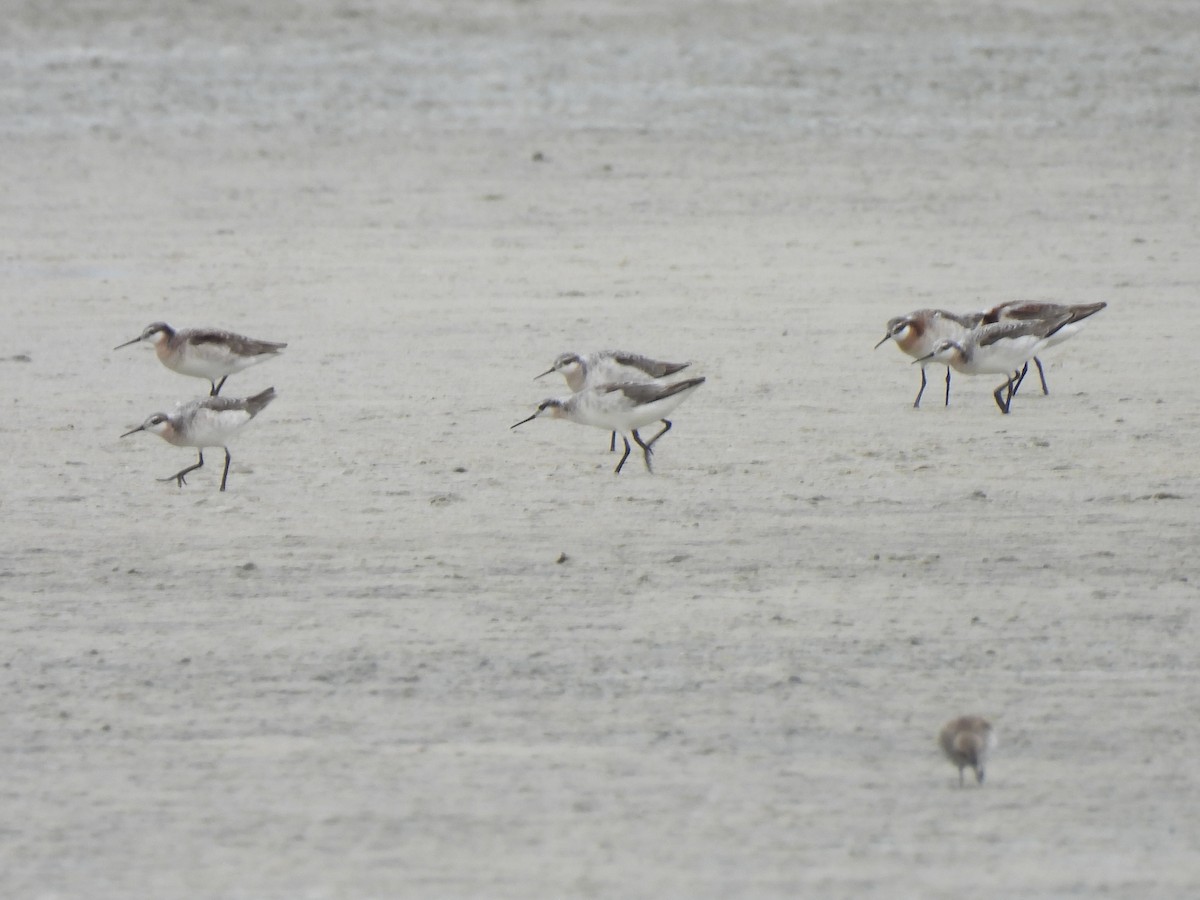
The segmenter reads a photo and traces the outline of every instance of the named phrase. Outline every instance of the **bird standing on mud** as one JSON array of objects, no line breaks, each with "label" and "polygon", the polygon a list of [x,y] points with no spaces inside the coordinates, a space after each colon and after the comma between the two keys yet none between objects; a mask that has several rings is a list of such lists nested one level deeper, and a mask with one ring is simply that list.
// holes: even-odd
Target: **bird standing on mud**
[{"label": "bird standing on mud", "polygon": [[168,368],[181,374],[210,380],[210,396],[217,396],[226,379],[231,375],[277,356],[288,344],[254,339],[227,331],[212,329],[190,329],[176,330],[164,322],[156,322],[147,326],[138,337],[117,346],[114,350],[142,341],[152,341],[159,360]]}]

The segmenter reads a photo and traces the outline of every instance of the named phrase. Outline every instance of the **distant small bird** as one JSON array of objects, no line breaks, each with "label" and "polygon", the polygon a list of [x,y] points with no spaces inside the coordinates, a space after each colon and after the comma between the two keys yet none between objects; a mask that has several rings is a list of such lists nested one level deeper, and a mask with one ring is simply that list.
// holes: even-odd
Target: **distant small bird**
[{"label": "distant small bird", "polygon": [[158,435],[173,445],[198,448],[199,458],[197,463],[159,481],[176,481],[179,487],[185,486],[185,475],[204,465],[203,447],[222,447],[225,452],[225,463],[219,491],[225,491],[231,458],[227,444],[231,438],[275,398],[277,391],[272,387],[256,395],[245,399],[213,397],[195,400],[180,405],[171,414],[159,412],[148,417],[141,426],[121,435],[122,438],[145,430]]},{"label": "distant small bird", "polygon": [[946,723],[940,732],[939,743],[944,754],[959,769],[960,787],[964,785],[963,773],[965,768],[972,767],[978,784],[982,785],[985,778],[985,766],[989,754],[996,744],[995,734],[990,723],[979,716],[963,716]]},{"label": "distant small bird", "polygon": [[[942,309],[921,309],[904,316],[893,318],[887,324],[887,334],[875,345],[876,349],[889,340],[893,340],[902,351],[917,360],[929,359],[934,347],[942,340],[964,338],[968,332],[978,324],[981,316],[977,314],[959,315]],[[927,383],[925,368],[926,363],[921,366],[921,385],[912,407],[919,408],[920,401]],[[949,364],[946,374],[945,406],[949,403],[951,375]]]},{"label": "distant small bird", "polygon": [[[572,392],[578,392],[587,387],[604,384],[647,382],[671,376],[689,367],[691,362],[673,363],[656,360],[637,354],[616,350],[605,350],[582,355],[568,352],[560,355],[549,370],[536,376],[535,380],[558,371],[562,374]],[[672,423],[664,418],[664,428],[649,442],[650,446],[672,427]],[[612,431],[610,439],[610,452],[615,450],[616,431]]]},{"label": "distant small bird", "polygon": [[564,418],[580,424],[590,425],[621,433],[624,444],[624,454],[613,472],[619,474],[631,451],[629,440],[624,435],[628,432],[642,450],[647,470],[652,472],[651,459],[652,445],[667,429],[648,443],[642,441],[637,429],[664,417],[684,401],[706,380],[702,376],[668,384],[658,382],[605,384],[586,388],[566,398],[548,399],[541,403],[534,414],[513,425],[513,429],[545,414],[552,418]]},{"label": "distant small bird", "polygon": [[168,368],[181,374],[210,380],[210,396],[217,396],[228,376],[275,357],[287,344],[253,339],[227,331],[211,329],[190,329],[176,330],[164,322],[156,322],[147,326],[138,337],[117,346],[114,350],[145,340],[153,343],[159,360]]}]

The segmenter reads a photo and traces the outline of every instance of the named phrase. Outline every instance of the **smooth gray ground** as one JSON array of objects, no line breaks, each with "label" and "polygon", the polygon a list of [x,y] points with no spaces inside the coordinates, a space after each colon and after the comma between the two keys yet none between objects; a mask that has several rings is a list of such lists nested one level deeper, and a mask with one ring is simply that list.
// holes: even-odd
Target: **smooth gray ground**
[{"label": "smooth gray ground", "polygon": [[[1193,2],[861,3],[524,2],[10,4],[0,29],[2,231],[0,549],[0,893],[9,897],[1193,897],[1200,893],[1197,654],[1200,211],[1200,13]],[[922,409],[911,409],[918,373],[893,346],[871,351],[889,317],[926,305],[968,310],[1011,299],[1109,302],[1082,334],[1047,356],[1050,397],[1026,386],[1003,418],[989,396],[997,378],[959,378],[945,410],[936,369]],[[155,482],[192,458],[149,435],[116,439],[152,412],[207,389],[160,366],[146,347],[109,350],[155,320],[222,327],[291,344],[282,358],[229,379],[231,397],[275,385],[281,395],[234,446],[229,492],[217,493],[219,450],[183,490]],[[546,421],[507,431],[562,383],[530,381],[561,352],[611,346],[683,360],[709,379],[658,446],[656,476],[633,464],[617,479],[602,431]],[[934,743],[943,720],[967,712],[991,717],[1000,740],[984,789],[962,789]]]}]

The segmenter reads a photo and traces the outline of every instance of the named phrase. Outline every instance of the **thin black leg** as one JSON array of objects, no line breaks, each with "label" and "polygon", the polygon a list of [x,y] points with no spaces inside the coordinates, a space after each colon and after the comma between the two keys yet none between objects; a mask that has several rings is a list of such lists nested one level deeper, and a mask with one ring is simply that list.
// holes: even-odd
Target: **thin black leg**
[{"label": "thin black leg", "polygon": [[[994,392],[994,398],[1000,411],[1005,414],[1009,414],[1009,408],[1011,404],[1013,381],[1011,375],[1006,381],[996,388]],[[1008,391],[1007,399],[1002,399],[1001,394],[1007,389]]]},{"label": "thin black leg", "polygon": [[625,462],[630,454],[630,445],[628,439],[622,435],[622,439],[624,443],[624,453],[614,471],[614,475],[620,473]]},{"label": "thin black leg", "polygon": [[1010,387],[1007,397],[1007,406],[1011,408],[1011,401],[1016,396],[1017,390],[1023,381],[1028,371],[1028,362],[1026,362],[1020,371],[1014,371],[1011,377],[1013,382]]},{"label": "thin black leg", "polygon": [[672,428],[672,424],[669,420],[663,419],[661,420],[664,424],[664,427],[648,442],[647,446],[652,448],[659,438],[660,438]]},{"label": "thin black leg", "polygon": [[1027,360],[1022,369],[1014,373],[1015,382],[1010,393],[1015,396],[1025,377],[1028,371],[1028,362]]},{"label": "thin black leg", "polygon": [[945,406],[948,408],[950,396],[951,374],[951,368],[947,365],[945,385],[946,383],[945,398]]},{"label": "thin black leg", "polygon": [[614,430],[610,435],[610,452],[615,452],[615,443],[617,435]]},{"label": "thin black leg", "polygon": [[226,483],[231,461],[231,456],[226,446],[225,451],[225,463],[220,487],[220,491],[226,491]]},{"label": "thin black leg", "polygon": [[644,454],[644,458],[647,470],[652,473],[651,458],[652,450],[650,445],[643,442],[637,430],[633,429],[631,433],[635,441],[642,449]]},{"label": "thin black leg", "polygon": [[1046,381],[1042,364],[1038,358],[1034,357],[1034,361],[1038,370],[1044,395],[1048,395],[1048,387]]},{"label": "thin black leg", "polygon": [[215,383],[210,382],[212,385],[212,389],[209,396],[218,396],[221,389],[226,381],[228,376],[224,376],[219,382]]},{"label": "thin black leg", "polygon": [[161,482],[168,482],[174,479],[180,488],[186,484],[185,475],[199,468],[203,467],[204,463],[202,450],[198,450],[199,458],[197,463],[184,469],[172,476],[156,479]]},{"label": "thin black leg", "polygon": [[925,371],[925,367],[922,365],[921,372],[921,385],[913,405],[914,408],[919,408],[919,405],[922,395],[927,383]]}]

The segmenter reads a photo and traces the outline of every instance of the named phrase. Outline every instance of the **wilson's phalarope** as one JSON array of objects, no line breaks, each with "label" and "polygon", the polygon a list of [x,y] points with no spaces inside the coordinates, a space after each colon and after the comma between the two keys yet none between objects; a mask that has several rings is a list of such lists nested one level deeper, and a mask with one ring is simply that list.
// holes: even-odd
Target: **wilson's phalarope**
[{"label": "wilson's phalarope", "polygon": [[965,768],[972,767],[978,784],[982,785],[985,778],[985,767],[988,755],[995,745],[996,741],[991,724],[983,718],[976,716],[963,716],[946,723],[940,732],[939,743],[944,754],[959,769],[960,787],[964,785],[963,773]]},{"label": "wilson's phalarope", "polygon": [[[887,334],[875,345],[876,349],[889,340],[893,340],[902,351],[917,360],[929,359],[929,354],[940,341],[961,339],[973,328],[979,324],[980,314],[961,315],[938,309],[921,309],[907,315],[891,319],[887,325]],[[918,409],[927,382],[924,364],[921,368],[921,384],[913,406]],[[951,377],[950,366],[947,366],[946,379],[945,404],[949,402]]]},{"label": "wilson's phalarope", "polygon": [[[1047,320],[1054,320],[1067,315],[1071,319],[1047,339],[1041,347],[1043,351],[1063,342],[1082,329],[1083,320],[1105,308],[1107,304],[1103,302],[1071,305],[1043,302],[1011,301],[982,312],[980,324],[990,324],[1001,322]],[[1039,357],[1033,356],[1037,368],[1044,395],[1048,395],[1048,388],[1044,374],[1044,369]]]},{"label": "wilson's phalarope", "polygon": [[[587,387],[606,384],[647,382],[671,376],[690,366],[690,362],[674,363],[655,360],[641,355],[623,351],[609,350],[586,354],[564,353],[557,358],[551,368],[537,376],[534,380],[556,372],[563,374],[569,389],[576,393]],[[650,441],[650,445],[673,426],[669,420],[663,419],[664,428]],[[615,449],[616,431],[610,435],[610,453]]]},{"label": "wilson's phalarope", "polygon": [[217,396],[227,377],[254,365],[276,357],[288,344],[257,340],[223,330],[205,329],[185,329],[177,331],[164,322],[156,322],[147,326],[137,338],[117,346],[113,350],[146,340],[153,342],[159,360],[168,368],[185,375],[207,379],[211,386],[210,396]]},{"label": "wilson's phalarope", "polygon": [[[1062,316],[1057,319],[1041,319],[1005,322],[979,326],[959,340],[941,340],[928,355],[913,362],[919,364],[929,360],[948,364],[963,374],[1006,374],[1006,382],[997,387],[993,395],[1002,413],[1009,414],[1011,402],[1029,361],[1044,347],[1048,338],[1070,321],[1070,316]],[[1001,399],[1001,393],[1007,389],[1006,399]]]},{"label": "wilson's phalarope", "polygon": [[623,433],[624,453],[614,472],[619,474],[631,451],[627,431],[643,451],[647,471],[652,471],[651,460],[652,446],[667,429],[648,442],[643,442],[637,429],[665,417],[704,383],[705,378],[697,377],[669,384],[650,382],[604,384],[585,388],[567,398],[548,399],[541,403],[533,415],[513,425],[512,430],[546,413],[552,418],[564,418],[574,422]]},{"label": "wilson's phalarope", "polygon": [[551,368],[535,377],[540,378],[555,372],[562,374],[572,392],[578,392],[586,387],[604,383],[633,383],[659,379],[675,374],[688,367],[691,363],[674,363],[655,360],[636,354],[620,351],[599,351],[588,354],[564,353],[557,358]]},{"label": "wilson's phalarope", "polygon": [[172,413],[156,413],[147,418],[141,426],[123,434],[122,438],[141,431],[147,431],[158,435],[173,445],[198,448],[199,456],[198,462],[161,481],[176,480],[179,487],[185,485],[185,475],[205,465],[202,451],[206,447],[222,447],[225,451],[225,463],[219,491],[225,491],[231,459],[227,444],[232,437],[276,397],[273,386],[254,396],[243,399],[210,396],[179,405]]}]

